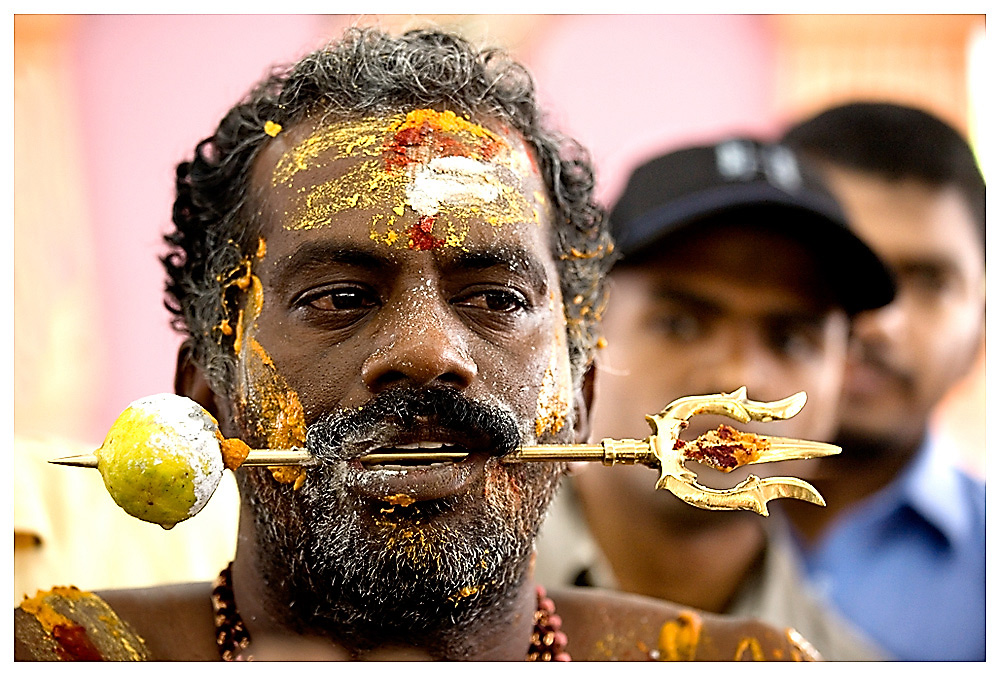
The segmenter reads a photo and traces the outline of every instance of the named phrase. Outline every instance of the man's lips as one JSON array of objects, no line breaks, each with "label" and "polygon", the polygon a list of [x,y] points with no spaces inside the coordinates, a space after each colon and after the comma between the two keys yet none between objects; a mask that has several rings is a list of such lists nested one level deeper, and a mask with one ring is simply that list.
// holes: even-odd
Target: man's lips
[{"label": "man's lips", "polygon": [[[393,455],[392,462],[373,464],[364,462],[366,455],[350,461],[349,465],[353,471],[349,473],[348,486],[363,498],[406,506],[412,503],[438,499],[468,493],[474,485],[482,481],[487,463],[494,456],[489,452],[438,442],[420,442],[412,444],[397,445],[376,449],[371,455]],[[456,459],[433,461],[420,457],[430,452],[443,452],[455,455]],[[408,455],[415,459],[408,461]]]},{"label": "man's lips", "polygon": [[[348,486],[364,498],[405,505],[415,502],[438,499],[466,493],[483,478],[487,461],[501,454],[487,437],[438,427],[434,429],[421,429],[395,435],[393,439],[382,439],[365,445],[365,450],[349,460]],[[374,463],[368,459],[389,456],[390,460]],[[447,454],[445,459],[427,458],[431,454]]]}]

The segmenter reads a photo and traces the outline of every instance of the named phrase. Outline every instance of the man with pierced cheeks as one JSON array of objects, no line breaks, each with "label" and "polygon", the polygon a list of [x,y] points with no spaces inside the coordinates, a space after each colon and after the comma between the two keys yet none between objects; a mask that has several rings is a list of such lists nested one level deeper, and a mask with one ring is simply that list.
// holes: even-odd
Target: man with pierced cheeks
[{"label": "man with pierced cheeks", "polygon": [[[179,353],[176,388],[214,413],[225,436],[241,438],[253,447],[307,446],[320,462],[306,468],[242,468],[236,471],[242,502],[237,558],[216,583],[101,593],[110,606],[143,637],[153,658],[182,660],[405,659],[498,660],[635,659],[811,659],[812,649],[791,630],[697,614],[663,602],[605,592],[545,593],[532,583],[534,537],[565,467],[558,463],[506,464],[500,458],[520,444],[586,442],[596,324],[604,298],[603,279],[613,256],[602,213],[592,200],[592,170],[582,150],[540,126],[529,75],[498,53],[478,53],[460,39],[433,32],[412,32],[396,39],[373,31],[358,30],[264,82],[224,118],[215,134],[178,168],[172,251],[165,258],[170,306],[188,337]],[[406,453],[423,448],[465,454],[454,462],[363,465],[359,458],[374,452]]]}]

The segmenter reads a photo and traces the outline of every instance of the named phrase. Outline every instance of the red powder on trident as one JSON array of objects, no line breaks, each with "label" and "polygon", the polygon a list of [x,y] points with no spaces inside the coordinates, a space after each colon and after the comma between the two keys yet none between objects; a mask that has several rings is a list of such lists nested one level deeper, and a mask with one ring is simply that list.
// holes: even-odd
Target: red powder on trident
[{"label": "red powder on trident", "polygon": [[446,240],[434,237],[431,233],[435,219],[433,216],[422,216],[415,224],[408,229],[407,234],[409,238],[408,244],[409,248],[419,251],[431,250],[439,247],[443,245]]}]

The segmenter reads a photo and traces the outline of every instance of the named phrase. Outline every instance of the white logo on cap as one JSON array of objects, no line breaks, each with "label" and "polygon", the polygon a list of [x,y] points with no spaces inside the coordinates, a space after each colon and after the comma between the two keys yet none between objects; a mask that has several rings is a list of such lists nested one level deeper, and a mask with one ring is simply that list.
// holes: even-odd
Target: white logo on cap
[{"label": "white logo on cap", "polygon": [[802,185],[802,179],[796,158],[790,150],[782,146],[773,146],[764,149],[764,171],[769,182],[789,192],[797,191]]},{"label": "white logo on cap", "polygon": [[716,160],[718,170],[723,177],[730,180],[750,180],[758,170],[758,158],[751,143],[740,140],[732,140],[721,143],[716,146]]},{"label": "white logo on cap", "polygon": [[718,144],[715,148],[717,168],[722,177],[728,180],[736,180],[749,181],[761,175],[774,186],[789,192],[796,191],[802,187],[802,179],[796,158],[790,150],[781,146],[766,146],[759,151],[755,143],[739,139],[734,139]]}]

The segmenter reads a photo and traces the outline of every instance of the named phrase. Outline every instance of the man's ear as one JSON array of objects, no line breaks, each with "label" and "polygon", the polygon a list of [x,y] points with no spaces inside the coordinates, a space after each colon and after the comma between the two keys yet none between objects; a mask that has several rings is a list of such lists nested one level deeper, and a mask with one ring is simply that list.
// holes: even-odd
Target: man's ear
[{"label": "man's ear", "polygon": [[594,394],[594,384],[596,369],[593,360],[587,366],[586,370],[582,377],[580,389],[576,392],[574,405],[575,409],[576,431],[575,443],[588,443],[591,429],[590,418]]},{"label": "man's ear", "polygon": [[193,360],[191,343],[186,340],[180,347],[178,351],[174,382],[174,389],[176,394],[188,397],[199,404],[217,419],[219,419],[220,406],[217,396],[208,383],[201,368]]}]

